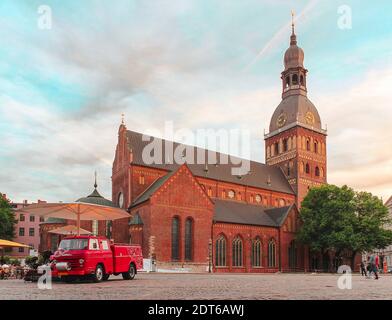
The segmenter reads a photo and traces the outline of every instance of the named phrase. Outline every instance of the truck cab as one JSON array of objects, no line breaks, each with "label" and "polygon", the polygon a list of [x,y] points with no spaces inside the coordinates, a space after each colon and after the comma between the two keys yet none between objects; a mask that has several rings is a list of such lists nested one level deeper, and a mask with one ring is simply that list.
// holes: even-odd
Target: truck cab
[{"label": "truck cab", "polygon": [[59,277],[68,282],[77,278],[90,277],[96,282],[107,280],[112,274],[117,275],[122,274],[123,278],[127,280],[132,280],[136,275],[138,270],[142,269],[143,265],[143,261],[141,248],[137,245],[121,244],[111,244],[108,238],[96,236],[75,236],[65,238],[61,241],[58,249],[51,258],[51,265],[53,276]]}]

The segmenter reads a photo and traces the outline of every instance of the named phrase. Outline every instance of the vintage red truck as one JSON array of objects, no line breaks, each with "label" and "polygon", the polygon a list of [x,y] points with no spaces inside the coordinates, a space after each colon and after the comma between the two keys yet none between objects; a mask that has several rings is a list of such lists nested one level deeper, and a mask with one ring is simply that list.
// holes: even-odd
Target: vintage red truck
[{"label": "vintage red truck", "polygon": [[128,280],[133,280],[138,271],[143,268],[143,259],[141,247],[139,245],[119,244],[111,244],[107,238],[96,236],[73,236],[64,238],[60,243],[58,249],[51,257],[51,268],[53,277],[58,277],[67,282],[70,282],[78,278],[90,278],[95,282],[101,282],[109,279],[110,275],[117,275],[122,274],[123,279]]}]

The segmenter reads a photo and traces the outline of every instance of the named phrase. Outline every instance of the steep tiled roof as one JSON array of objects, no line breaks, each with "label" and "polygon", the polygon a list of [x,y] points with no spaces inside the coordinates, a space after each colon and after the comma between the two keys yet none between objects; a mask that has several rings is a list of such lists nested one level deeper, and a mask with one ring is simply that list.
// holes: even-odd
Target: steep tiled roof
[{"label": "steep tiled roof", "polygon": [[[250,173],[244,176],[239,177],[232,174],[232,169],[239,166],[234,164],[220,164],[221,157],[221,153],[216,153],[217,164],[204,165],[206,164],[197,164],[197,161],[192,161],[196,164],[187,164],[193,175],[226,182],[281,192],[289,194],[295,194],[283,173],[279,168],[260,163],[254,161],[250,161]],[[131,131],[127,131],[128,148],[132,151],[134,164],[162,169],[170,171],[175,171],[181,164],[172,164],[160,163],[147,164],[142,160],[143,148],[151,142],[142,140],[143,134]],[[199,148],[187,146],[188,148],[192,148],[194,152],[194,159],[196,160],[198,154],[202,153],[206,155],[214,152]],[[164,147],[167,140],[157,140],[162,141],[163,151],[162,162],[168,158]],[[182,144],[173,142],[173,151]]]},{"label": "steep tiled roof", "polygon": [[214,218],[214,222],[222,222],[238,224],[254,225],[263,226],[278,227],[282,225],[285,219],[293,207],[293,205],[285,207],[269,209],[266,209],[258,205],[253,205],[246,203],[242,203],[233,201],[221,200],[214,200],[215,205]]},{"label": "steep tiled roof", "polygon": [[159,178],[153,183],[140,195],[135,200],[132,204],[131,206],[133,207],[138,205],[148,200],[169,178],[173,175],[174,175],[175,171],[172,172],[164,176]]}]

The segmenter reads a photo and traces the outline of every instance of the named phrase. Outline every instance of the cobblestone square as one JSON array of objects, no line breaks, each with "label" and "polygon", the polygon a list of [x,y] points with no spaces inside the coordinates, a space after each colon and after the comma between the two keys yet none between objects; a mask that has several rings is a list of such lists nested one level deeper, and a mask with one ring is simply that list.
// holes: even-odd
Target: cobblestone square
[{"label": "cobblestone square", "polygon": [[241,274],[149,274],[141,273],[132,281],[125,281],[120,277],[111,277],[109,281],[96,284],[91,282],[73,283],[69,284],[54,282],[51,290],[39,290],[36,283],[26,283],[21,280],[8,280],[0,281],[0,299],[20,300],[25,299],[45,299],[49,300],[70,299],[101,299],[108,300],[112,299],[131,300],[158,299],[237,299],[241,300],[252,299],[299,299],[303,300],[316,299],[392,299],[392,276],[382,274],[379,280],[367,279],[356,274],[352,276],[352,290],[342,290],[338,288],[337,283],[339,275],[321,274],[271,274],[267,275]]}]

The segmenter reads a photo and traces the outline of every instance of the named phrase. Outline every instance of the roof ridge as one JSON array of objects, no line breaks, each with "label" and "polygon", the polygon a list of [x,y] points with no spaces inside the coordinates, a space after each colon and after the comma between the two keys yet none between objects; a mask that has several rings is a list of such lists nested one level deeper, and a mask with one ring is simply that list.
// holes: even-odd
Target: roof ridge
[{"label": "roof ridge", "polygon": [[152,182],[141,194],[137,196],[131,205],[131,206],[138,201],[141,197],[147,193],[147,191],[151,189],[154,185],[155,184],[160,180],[166,177],[171,174],[173,173],[171,172],[167,173],[166,175],[159,177]]},{"label": "roof ridge", "polygon": [[[233,183],[240,186],[245,186],[274,191],[286,194],[295,195],[295,192],[287,180],[282,170],[277,167],[253,160],[240,157],[208,149],[193,145],[189,145],[150,135],[145,135],[158,140],[158,144],[162,144],[162,154],[158,154],[159,161],[146,164],[142,158],[143,148],[152,142],[141,138],[145,134],[135,131],[127,130],[127,149],[133,152],[133,164],[143,166],[154,168],[170,172],[177,170],[184,163],[178,163],[170,154],[175,151],[179,147],[184,148],[185,152],[189,148],[191,152],[187,153],[187,157],[190,156],[191,158],[184,159],[189,169],[195,177],[200,178],[212,179],[218,181]],[[233,169],[238,168],[244,168],[244,164],[240,161],[246,161],[249,166],[249,172],[241,175],[233,175]],[[203,163],[198,163],[199,156],[199,152],[204,156]],[[164,144],[167,142],[173,144],[173,148],[167,149]],[[208,164],[210,158],[210,154],[212,154],[215,164]],[[272,184],[268,183],[268,176],[272,178]],[[170,164],[166,160],[168,155],[170,158]]]},{"label": "roof ridge", "polygon": [[230,154],[227,154],[219,151],[215,151],[210,149],[203,148],[196,145],[192,145],[186,144],[172,140],[169,140],[165,138],[161,138],[156,136],[146,134],[131,130],[127,130],[127,132],[134,133],[144,136],[143,135],[149,136],[153,138],[159,139],[166,142],[171,142],[175,144],[182,145],[182,146],[196,148],[205,151],[210,152],[214,152],[221,155],[232,157],[242,160],[250,161],[251,163],[260,164],[265,166],[272,167],[265,163],[254,160],[242,158],[241,157]]}]

